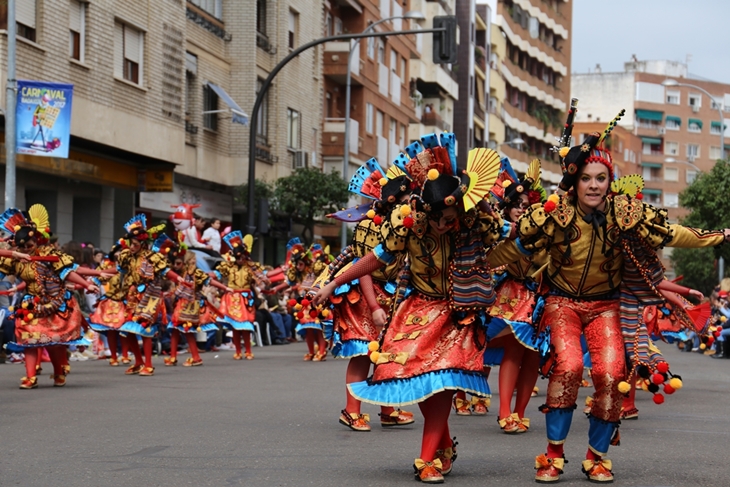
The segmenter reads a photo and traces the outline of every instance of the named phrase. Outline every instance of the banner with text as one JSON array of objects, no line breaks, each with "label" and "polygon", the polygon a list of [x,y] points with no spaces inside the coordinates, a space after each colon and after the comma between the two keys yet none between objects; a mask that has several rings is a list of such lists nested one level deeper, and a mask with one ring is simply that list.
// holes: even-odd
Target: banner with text
[{"label": "banner with text", "polygon": [[16,153],[21,154],[29,154],[46,157],[67,158],[69,154],[73,85],[38,81],[18,80],[16,119]]}]

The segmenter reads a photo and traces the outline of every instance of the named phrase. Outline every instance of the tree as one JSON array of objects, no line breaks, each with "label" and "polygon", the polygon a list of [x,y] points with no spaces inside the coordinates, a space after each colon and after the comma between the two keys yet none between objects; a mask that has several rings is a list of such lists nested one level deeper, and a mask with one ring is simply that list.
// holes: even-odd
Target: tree
[{"label": "tree", "polygon": [[[263,180],[256,179],[254,187],[254,201],[256,202],[256,206],[254,209],[254,221],[258,221],[259,206],[258,203],[262,200],[267,199],[271,200],[274,194],[274,186],[273,184]],[[234,199],[236,204],[248,206],[248,184],[246,183],[236,188]]]},{"label": "tree", "polygon": [[[699,173],[697,179],[680,194],[679,199],[681,206],[691,210],[690,214],[682,220],[682,224],[691,227],[706,229],[722,229],[730,227],[730,211],[728,211],[728,196],[730,196],[730,164],[726,161],[718,161],[709,173]],[[714,266],[715,259],[722,256],[730,264],[730,248],[726,245],[716,249],[674,249],[670,259],[677,275],[684,275],[683,284],[705,292],[710,291],[717,282],[717,273]]]},{"label": "tree", "polygon": [[295,170],[290,176],[279,178],[275,184],[274,194],[277,209],[286,212],[297,222],[305,226],[302,236],[306,243],[310,243],[313,238],[315,219],[328,213],[336,211],[346,204],[348,199],[348,193],[347,184],[338,172],[324,173],[317,169],[309,168]]}]

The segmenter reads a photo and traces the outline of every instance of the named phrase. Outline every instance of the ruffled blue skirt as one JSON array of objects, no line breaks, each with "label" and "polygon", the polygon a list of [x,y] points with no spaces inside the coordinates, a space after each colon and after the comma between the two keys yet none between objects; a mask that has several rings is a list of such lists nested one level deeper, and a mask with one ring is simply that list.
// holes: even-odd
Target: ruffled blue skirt
[{"label": "ruffled blue skirt", "polygon": [[148,338],[154,337],[157,332],[158,325],[152,325],[145,327],[138,323],[134,321],[127,321],[119,330],[124,332],[133,334]]},{"label": "ruffled blue skirt", "polygon": [[25,349],[29,348],[33,348],[48,347],[60,345],[65,346],[84,346],[88,347],[92,345],[90,341],[85,338],[79,338],[79,339],[63,343],[55,342],[31,345],[21,345],[15,342],[8,342],[5,347],[8,352],[15,353],[23,353]]},{"label": "ruffled blue skirt", "polygon": [[214,331],[218,331],[218,326],[214,323],[210,323],[202,325],[196,326],[191,327],[186,330],[184,326],[180,325],[173,325],[171,322],[167,327],[168,330],[172,330],[175,329],[182,333],[196,333],[199,331],[203,332]]},{"label": "ruffled blue skirt", "polygon": [[256,331],[253,322],[249,321],[239,322],[227,316],[224,316],[217,321],[227,328],[238,331]]}]

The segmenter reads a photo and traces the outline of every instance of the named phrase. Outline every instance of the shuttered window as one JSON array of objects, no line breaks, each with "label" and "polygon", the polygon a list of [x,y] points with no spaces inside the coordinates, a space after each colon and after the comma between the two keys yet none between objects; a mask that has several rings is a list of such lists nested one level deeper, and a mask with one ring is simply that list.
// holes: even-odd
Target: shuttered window
[{"label": "shuttered window", "polygon": [[69,20],[70,38],[70,57],[83,62],[84,58],[85,36],[85,14],[86,4],[76,0],[70,0]]},{"label": "shuttered window", "polygon": [[17,34],[18,35],[32,41],[36,42],[36,0],[17,0],[16,5],[16,12]]},{"label": "shuttered window", "polygon": [[142,32],[120,22],[116,22],[114,36],[114,75],[136,84],[142,84],[143,44],[144,38]]}]

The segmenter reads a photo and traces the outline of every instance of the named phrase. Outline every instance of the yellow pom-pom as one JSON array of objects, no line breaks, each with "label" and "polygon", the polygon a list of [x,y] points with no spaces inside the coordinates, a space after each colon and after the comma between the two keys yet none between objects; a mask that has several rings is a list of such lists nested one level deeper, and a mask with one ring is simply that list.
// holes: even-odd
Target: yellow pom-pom
[{"label": "yellow pom-pom", "polygon": [[15,311],[15,307],[14,306],[10,306],[8,309],[10,313],[13,313]]},{"label": "yellow pom-pom", "polygon": [[648,391],[648,385],[646,381],[643,381],[640,386],[643,391]]},{"label": "yellow pom-pom", "polygon": [[721,316],[720,320],[721,322],[725,322],[727,321],[727,317],[723,316]]},{"label": "yellow pom-pom", "polygon": [[372,352],[378,351],[379,347],[380,347],[379,342],[375,341],[371,341],[368,345],[368,349],[371,353]]},{"label": "yellow pom-pom", "polygon": [[630,391],[631,387],[629,383],[625,381],[621,381],[618,385],[618,389],[620,393],[625,394],[626,394]]},{"label": "yellow pom-pom", "polygon": [[705,343],[701,343],[699,348],[701,349],[699,350],[705,350],[707,347]]},{"label": "yellow pom-pom", "polygon": [[371,362],[373,363],[377,363],[380,353],[376,351],[372,352],[371,351],[370,358]]},{"label": "yellow pom-pom", "polygon": [[562,147],[561,149],[560,147],[559,154],[562,159],[563,158],[567,155],[570,149],[569,147]]},{"label": "yellow pom-pom", "polygon": [[28,307],[28,302],[26,301],[25,300],[22,304],[22,308],[25,309],[29,308]]},{"label": "yellow pom-pom", "polygon": [[233,246],[234,248],[238,248],[239,246],[239,244],[238,243],[234,243]]},{"label": "yellow pom-pom", "polygon": [[326,318],[330,316],[330,311],[326,309],[321,311],[321,314],[323,318]]},{"label": "yellow pom-pom", "polygon": [[403,217],[409,216],[411,213],[411,207],[408,205],[404,205],[400,207],[400,215]]},{"label": "yellow pom-pom", "polygon": [[33,313],[28,313],[27,315],[27,319],[30,321],[31,319],[32,321],[34,317]]},{"label": "yellow pom-pom", "polygon": [[148,328],[145,328],[145,330],[147,333],[151,333],[151,331],[152,331],[150,327],[146,327]]},{"label": "yellow pom-pom", "polygon": [[683,385],[682,380],[676,377],[672,377],[674,378],[670,379],[669,384],[673,389],[677,390],[681,389]]},{"label": "yellow pom-pom", "polygon": [[373,219],[374,218],[376,214],[374,210],[372,209],[370,209],[366,214],[366,215],[369,219]]},{"label": "yellow pom-pom", "polygon": [[502,183],[502,187],[506,189],[507,188],[512,184],[510,180],[504,180]]},{"label": "yellow pom-pom", "polygon": [[548,198],[547,200],[553,202],[554,204],[558,204],[560,200],[560,197],[556,194],[551,194]]},{"label": "yellow pom-pom", "polygon": [[300,311],[302,309],[302,305],[300,304],[296,304],[294,307],[294,308],[296,311]]},{"label": "yellow pom-pom", "polygon": [[436,180],[439,176],[439,173],[437,169],[430,169],[427,174],[428,179],[432,181]]},{"label": "yellow pom-pom", "polygon": [[384,177],[382,178],[380,178],[379,183],[381,186],[385,186],[388,182],[388,179]]},{"label": "yellow pom-pom", "polygon": [[197,332],[201,332],[202,330],[202,329],[199,325],[196,329]]},{"label": "yellow pom-pom", "polygon": [[168,247],[164,249],[164,253],[169,253],[171,249],[169,248],[171,247]]},{"label": "yellow pom-pom", "polygon": [[14,231],[16,232],[20,230],[21,228],[21,226],[19,225],[15,225],[14,227]]}]

